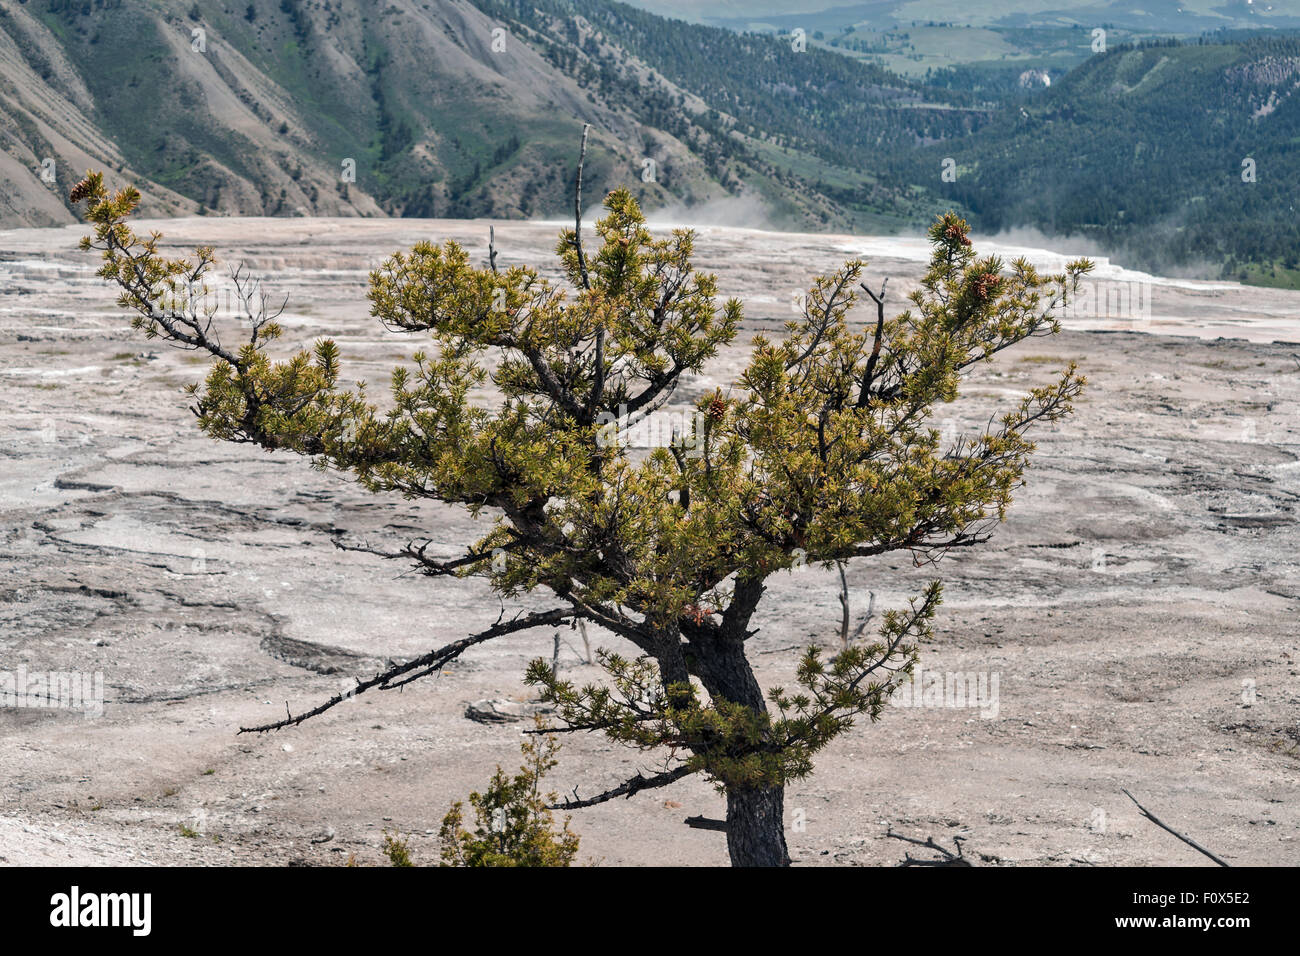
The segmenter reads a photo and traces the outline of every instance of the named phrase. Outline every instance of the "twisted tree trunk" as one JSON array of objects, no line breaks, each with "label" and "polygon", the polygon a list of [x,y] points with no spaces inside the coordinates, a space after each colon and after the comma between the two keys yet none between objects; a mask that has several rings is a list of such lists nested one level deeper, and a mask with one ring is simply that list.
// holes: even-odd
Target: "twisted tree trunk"
[{"label": "twisted tree trunk", "polygon": [[735,791],[727,793],[727,842],[732,865],[747,867],[776,867],[790,865],[784,831],[784,787],[774,787],[768,789]]},{"label": "twisted tree trunk", "polygon": [[[732,865],[748,867],[790,865],[784,831],[784,786],[727,789],[727,840]],[[739,634],[724,634],[707,643],[700,671],[701,680],[712,696],[723,698],[761,713],[767,710],[763,693],[745,653],[744,640]]]}]

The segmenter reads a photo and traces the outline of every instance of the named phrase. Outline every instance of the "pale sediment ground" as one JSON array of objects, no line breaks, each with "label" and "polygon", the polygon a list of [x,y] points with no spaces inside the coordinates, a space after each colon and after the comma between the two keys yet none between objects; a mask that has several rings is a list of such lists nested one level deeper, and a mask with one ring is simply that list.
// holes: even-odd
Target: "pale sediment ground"
[{"label": "pale sediment ground", "polygon": [[[495,621],[501,606],[476,582],[429,581],[387,561],[331,548],[330,532],[340,528],[377,544],[429,534],[448,554],[480,529],[459,510],[370,496],[291,457],[210,442],[195,431],[179,387],[201,376],[201,361],[133,334],[69,228],[0,233],[0,670],[102,672],[104,715],[0,707],[0,863],[288,863],[377,862],[384,828],[410,834],[418,860],[436,859],[438,822],[449,804],[517,760],[520,725],[483,726],[463,716],[471,700],[522,696],[525,661],[551,652],[552,631],[485,644],[443,673],[397,693],[370,693],[291,732],[236,737],[235,729],[314,704],[355,674],[453,640]],[[815,776],[789,787],[790,849],[801,864],[890,864],[908,849],[885,832],[965,838],[968,853],[1009,864],[1209,863],[1140,817],[1119,788],[1234,863],[1294,864],[1300,856],[1300,591],[1294,533],[1300,486],[1300,348],[1271,340],[1299,340],[1296,293],[1138,277],[1104,265],[1100,280],[1149,282],[1151,314],[1073,316],[1064,335],[1023,344],[972,378],[971,398],[935,423],[957,434],[1073,358],[1093,382],[1075,417],[1043,435],[1027,487],[989,546],[919,569],[901,555],[852,567],[855,609],[897,607],[936,574],[947,583],[935,641],[923,649],[923,670],[997,676],[997,716],[969,707],[890,707],[877,725],[860,724],[821,755]],[[172,241],[207,244],[267,275],[268,286],[290,293],[287,345],[335,336],[348,362],[345,377],[378,380],[419,343],[383,332],[366,313],[363,270],[417,239],[457,238],[480,258],[486,251],[486,222],[188,219],[160,225]],[[906,240],[781,235],[706,227],[697,242],[698,262],[747,303],[747,330],[681,398],[735,377],[753,331],[779,332],[796,289],[851,254],[868,254],[873,285],[888,275],[895,304],[920,276],[923,248]],[[686,815],[721,816],[722,800],[700,779],[576,813],[583,859],[613,864],[724,864],[722,834],[685,828]],[[764,684],[789,682],[798,647],[837,638],[837,580],[819,568],[774,577],[752,650]],[[590,795],[654,763],[595,737],[567,739],[553,786]],[[555,226],[497,223],[502,261],[551,264]],[[577,635],[564,631],[564,658],[575,680],[598,676],[579,659]]]}]

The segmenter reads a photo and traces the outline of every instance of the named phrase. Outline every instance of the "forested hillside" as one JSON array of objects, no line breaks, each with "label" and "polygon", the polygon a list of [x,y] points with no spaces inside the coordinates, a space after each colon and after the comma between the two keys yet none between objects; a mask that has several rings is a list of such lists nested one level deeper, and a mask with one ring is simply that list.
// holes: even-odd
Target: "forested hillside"
[{"label": "forested hillside", "polygon": [[1055,236],[1079,236],[1136,264],[1294,285],[1300,239],[1293,208],[1300,169],[1292,157],[1300,140],[1300,41],[1295,34],[1246,33],[1113,47],[1056,76],[1048,88],[1015,82],[1015,66],[934,71],[929,84],[779,33],[746,33],[666,19],[610,0],[392,0],[380,6],[331,0],[15,0],[0,7],[0,225],[70,222],[65,189],[89,165],[142,184],[149,213],[539,217],[565,213],[581,127],[591,124],[590,195],[627,183],[648,208],[696,209],[695,214],[796,229],[885,232],[918,227],[937,212],[956,208],[985,232],[1029,226]]},{"label": "forested hillside", "polygon": [[[479,0],[484,8],[537,26],[571,9],[613,41],[716,109],[735,117],[739,131],[838,167],[871,174],[874,194],[914,224],[950,207],[963,210],[986,232],[1030,226],[1055,236],[1080,236],[1147,268],[1185,270],[1284,285],[1300,282],[1300,224],[1294,213],[1300,166],[1294,158],[1300,137],[1300,37],[1295,34],[1224,34],[1188,41],[1158,41],[1118,46],[1090,58],[1050,87],[992,86],[976,91],[921,86],[872,66],[811,46],[801,54],[782,36],[719,32],[597,0]],[[850,211],[859,206],[852,184],[847,188],[820,174],[812,186]],[[945,160],[952,160],[953,181],[944,179]]]},{"label": "forested hillside", "polygon": [[[1001,113],[977,135],[894,157],[893,173],[903,180],[936,182],[936,188],[970,210],[984,230],[1030,225],[1050,234],[1082,234],[1155,268],[1199,266],[1261,281],[1294,284],[1300,251],[1300,225],[1294,211],[1300,188],[1300,38],[1293,35],[1226,38],[1221,43],[1164,43],[1118,48],[1091,59],[1048,89]],[[958,174],[954,183],[938,182],[942,160],[954,157]]]}]

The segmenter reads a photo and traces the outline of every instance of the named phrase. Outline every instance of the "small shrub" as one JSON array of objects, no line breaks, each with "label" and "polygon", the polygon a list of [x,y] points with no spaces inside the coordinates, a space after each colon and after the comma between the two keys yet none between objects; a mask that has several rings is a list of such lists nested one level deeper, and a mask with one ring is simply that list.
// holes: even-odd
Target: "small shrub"
[{"label": "small shrub", "polygon": [[385,830],[382,851],[388,858],[392,866],[399,867],[411,867],[415,865],[411,858],[407,839],[395,834],[391,834]]},{"label": "small shrub", "polygon": [[466,829],[464,804],[458,800],[443,819],[440,836],[442,842],[441,865],[453,867],[565,867],[570,865],[578,850],[579,837],[569,829],[570,818],[566,817],[557,831],[548,804],[558,799],[555,793],[542,794],[539,788],[541,779],[555,766],[559,743],[554,735],[526,738],[521,747],[524,763],[517,774],[509,776],[498,766],[484,793],[470,793],[469,804],[473,811],[475,827],[472,833]]}]

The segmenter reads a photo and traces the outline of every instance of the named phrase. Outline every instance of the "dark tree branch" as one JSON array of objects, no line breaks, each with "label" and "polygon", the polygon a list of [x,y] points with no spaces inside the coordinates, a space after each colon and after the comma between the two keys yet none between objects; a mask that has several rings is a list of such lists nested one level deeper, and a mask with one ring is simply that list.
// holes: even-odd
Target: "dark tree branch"
[{"label": "dark tree branch", "polygon": [[737,640],[744,641],[751,635],[747,630],[748,626],[765,590],[761,577],[737,578],[732,600],[722,615],[721,630],[724,636]]},{"label": "dark tree branch", "polygon": [[[832,289],[823,309],[815,332],[803,352],[798,356],[787,360],[786,365],[787,370],[792,369],[806,361],[813,354],[828,330],[837,300],[850,280],[846,272],[841,276]],[[805,308],[805,317],[812,319]]]},{"label": "dark tree branch", "polygon": [[907,854],[898,867],[944,867],[948,866],[969,867],[974,866],[963,854],[962,842],[964,838],[957,836],[952,838],[957,851],[955,854],[934,841],[932,836],[922,840],[893,832],[891,828],[885,836],[930,849],[940,853],[941,857],[937,859],[920,859]]},{"label": "dark tree branch", "polygon": [[241,727],[238,733],[263,733],[299,724],[332,708],[341,703],[375,687],[383,690],[396,688],[441,668],[471,647],[495,638],[536,627],[553,625],[572,618],[575,612],[568,609],[556,609],[545,612],[535,612],[503,622],[499,620],[489,628],[377,674],[366,680],[357,682],[356,687],[336,695],[314,708],[296,716],[289,714],[285,719],[268,724],[250,727]]},{"label": "dark tree branch", "polygon": [[875,371],[881,351],[885,319],[884,302],[888,278],[883,281],[879,295],[872,290],[863,282],[859,286],[870,296],[877,306],[877,320],[874,335],[872,352],[868,360],[859,391],[858,407],[866,407],[870,397],[870,391],[875,379]]},{"label": "dark tree branch", "polygon": [[[363,544],[355,545],[345,543],[336,535],[333,539],[334,546],[340,550],[370,554],[389,560],[398,559],[408,559],[416,562],[420,571],[429,576],[452,576],[464,567],[489,560],[493,553],[471,552],[456,558],[442,561],[427,556],[427,550],[433,542],[431,538],[417,547],[412,541],[395,551],[386,551]],[[512,542],[500,547],[502,551],[509,552],[518,548],[520,542]]]},{"label": "dark tree branch", "polygon": [[576,788],[571,799],[567,798],[561,803],[548,805],[547,810],[571,810],[593,806],[620,797],[629,798],[636,793],[645,790],[663,787],[692,774],[698,771],[683,765],[647,778],[639,773],[629,780],[594,797],[582,799],[578,798]]},{"label": "dark tree branch", "polygon": [[[243,364],[236,355],[223,348],[216,337],[209,334],[211,323],[201,327],[195,320],[189,319],[177,310],[160,308],[156,302],[157,290],[150,284],[141,264],[146,254],[137,256],[118,241],[115,233],[109,232],[104,249],[109,252],[115,251],[129,263],[134,282],[120,282],[130,298],[134,299],[139,311],[150,321],[157,322],[165,331],[169,339],[191,349],[201,349],[225,361],[237,370],[242,370]],[[198,280],[212,259],[201,259],[189,278],[191,282]],[[192,333],[186,333],[181,326],[189,328]]]},{"label": "dark tree branch", "polygon": [[1230,867],[1229,863],[1188,837],[1164,823],[1139,803],[1127,789],[1120,788],[1122,792],[1137,806],[1142,815],[1154,824],[1170,833],[1185,843],[1206,856],[1222,867]]},{"label": "dark tree branch", "polygon": [[728,828],[726,821],[703,817],[702,815],[685,818],[684,823],[690,828],[722,832],[726,832]]},{"label": "dark tree branch", "polygon": [[645,653],[651,653],[654,647],[650,630],[645,624],[634,620],[617,610],[598,605],[591,605],[570,593],[559,595],[572,604],[575,612],[575,617],[586,619],[600,625],[630,641]]}]

